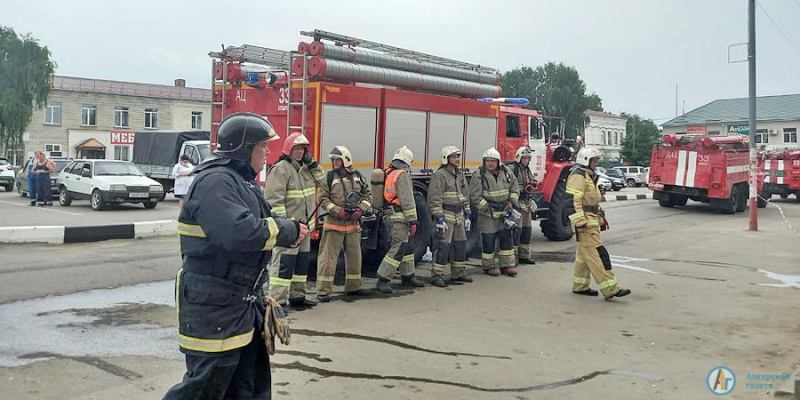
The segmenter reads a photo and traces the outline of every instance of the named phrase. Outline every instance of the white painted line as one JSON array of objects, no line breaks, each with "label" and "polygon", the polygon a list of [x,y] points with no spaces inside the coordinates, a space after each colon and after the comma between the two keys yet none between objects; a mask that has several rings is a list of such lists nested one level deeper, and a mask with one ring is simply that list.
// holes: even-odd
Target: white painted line
[{"label": "white painted line", "polygon": [[657,272],[644,268],[636,266],[617,263],[612,263],[613,266],[616,267],[632,270],[641,272],[645,272],[653,274],[659,274],[659,272]]},{"label": "white painted line", "polygon": [[678,163],[676,171],[675,182],[675,186],[684,186],[686,167],[687,150],[680,150],[678,157]]},{"label": "white painted line", "polygon": [[30,206],[25,204],[21,204],[13,202],[6,201],[0,200],[0,203],[4,203],[12,205],[24,207],[28,207],[31,209],[47,211],[61,213],[69,215],[78,216],[84,215],[79,213],[75,213],[59,210],[47,207],[34,206]]},{"label": "white painted line", "polygon": [[612,261],[616,260],[621,262],[638,261],[649,261],[649,259],[636,258],[623,256],[610,255],[610,257]]},{"label": "white painted line", "polygon": [[694,151],[689,152],[688,169],[686,180],[686,187],[694,187],[696,171],[697,161],[697,153],[698,152]]}]

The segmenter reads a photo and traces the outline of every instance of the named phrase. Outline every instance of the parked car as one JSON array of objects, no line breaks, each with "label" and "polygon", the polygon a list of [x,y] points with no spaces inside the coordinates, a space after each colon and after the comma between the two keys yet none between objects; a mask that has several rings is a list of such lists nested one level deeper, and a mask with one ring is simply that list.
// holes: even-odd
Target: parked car
[{"label": "parked car", "polygon": [[602,175],[598,173],[598,186],[602,188],[605,192],[606,191],[612,190],[612,185],[611,181],[607,178],[603,177]]},{"label": "parked car", "polygon": [[[604,172],[597,172],[598,176],[605,179],[609,181],[611,187],[614,191],[618,191],[625,187],[626,184],[622,176],[621,172],[613,170],[607,170]],[[612,176],[613,173],[619,174],[619,176]]]},{"label": "parked car", "polygon": [[644,171],[644,167],[638,166],[622,166],[612,168],[618,170],[624,174],[626,183],[629,187],[640,186],[647,184],[646,183]]},{"label": "parked car", "polygon": [[[52,160],[54,164],[54,172],[50,174],[52,191],[53,197],[57,197],[59,194],[59,190],[57,180],[60,172],[69,164],[74,160],[70,158],[50,157],[50,160]],[[21,197],[25,197],[29,195],[28,191],[29,187],[28,182],[28,175],[27,170],[30,164],[33,162],[34,158],[30,158],[25,164],[17,173],[15,181],[17,192]]]},{"label": "parked car", "polygon": [[0,157],[0,186],[5,187],[5,192],[12,192],[14,185],[14,167],[7,158]]},{"label": "parked car", "polygon": [[61,206],[70,206],[73,200],[90,200],[91,207],[97,211],[104,209],[108,204],[134,203],[142,203],[146,209],[152,209],[157,206],[159,199],[163,197],[164,190],[161,184],[156,181],[145,176],[132,162],[109,160],[75,160],[62,170],[58,177],[58,183],[60,191],[59,202]]}]

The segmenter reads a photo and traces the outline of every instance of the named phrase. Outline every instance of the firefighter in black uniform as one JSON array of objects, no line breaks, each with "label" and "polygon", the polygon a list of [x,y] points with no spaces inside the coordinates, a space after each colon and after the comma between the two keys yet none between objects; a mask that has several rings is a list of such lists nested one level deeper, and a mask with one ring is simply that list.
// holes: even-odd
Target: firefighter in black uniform
[{"label": "firefighter in black uniform", "polygon": [[176,306],[179,322],[179,347],[185,355],[187,371],[182,382],[170,389],[163,399],[271,399],[271,383],[269,358],[263,337],[265,309],[262,287],[268,276],[266,269],[274,246],[292,246],[302,241],[308,232],[307,227],[292,220],[274,217],[254,178],[263,167],[268,153],[267,142],[279,138],[272,126],[266,119],[254,114],[240,113],[225,118],[219,127],[215,156],[201,163],[195,170],[198,174],[185,198],[178,225],[183,262],[176,279]]}]

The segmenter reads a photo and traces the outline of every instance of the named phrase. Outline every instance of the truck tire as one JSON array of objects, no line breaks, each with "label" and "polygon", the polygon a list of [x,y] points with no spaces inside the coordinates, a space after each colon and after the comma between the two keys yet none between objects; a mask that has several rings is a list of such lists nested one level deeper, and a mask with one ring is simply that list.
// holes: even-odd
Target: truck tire
[{"label": "truck tire", "polygon": [[661,207],[670,208],[674,207],[674,205],[671,200],[671,196],[670,198],[664,199],[659,199],[658,202]]},{"label": "truck tire", "polygon": [[738,184],[736,188],[739,192],[740,196],[735,210],[737,213],[744,212],[747,206],[749,194],[749,189],[747,184]]},{"label": "truck tire", "polygon": [[768,186],[766,184],[762,192],[763,193],[758,194],[757,199],[757,208],[766,208],[768,203],[768,201],[771,197],[772,195],[770,190]]},{"label": "truck tire", "polygon": [[729,198],[719,203],[721,212],[725,214],[734,214],[738,206],[740,196],[740,191],[736,188],[732,188],[731,193]]},{"label": "truck tire", "polygon": [[548,219],[541,221],[540,226],[542,232],[547,239],[554,241],[563,241],[568,240],[573,236],[573,232],[569,216],[573,212],[574,208],[572,204],[572,196],[566,194],[566,184],[568,176],[568,170],[564,170],[561,174],[553,192],[549,206],[549,211]]},{"label": "truck tire", "polygon": [[143,202],[144,208],[147,209],[155,209],[158,204],[158,201],[154,200],[150,200]]},{"label": "truck tire", "polygon": [[418,221],[417,234],[409,239],[409,245],[411,245],[414,250],[415,261],[419,262],[427,252],[429,247],[432,243],[433,225],[432,217],[426,201],[426,196],[421,192],[415,190],[414,195]]}]

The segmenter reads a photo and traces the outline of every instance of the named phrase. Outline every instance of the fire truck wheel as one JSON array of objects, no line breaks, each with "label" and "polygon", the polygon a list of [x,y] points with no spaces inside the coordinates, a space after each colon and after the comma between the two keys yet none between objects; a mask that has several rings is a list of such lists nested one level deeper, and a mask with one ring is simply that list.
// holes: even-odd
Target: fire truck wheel
[{"label": "fire truck wheel", "polygon": [[741,198],[740,191],[736,188],[732,188],[730,197],[727,200],[720,202],[720,210],[725,214],[735,214],[738,204],[740,196]]},{"label": "fire truck wheel", "polygon": [[416,235],[410,239],[409,243],[414,249],[415,259],[418,263],[427,252],[432,240],[432,217],[426,201],[426,195],[419,191],[415,190],[414,194],[418,219],[419,223],[417,230]]},{"label": "fire truck wheel", "polygon": [[749,190],[747,184],[738,184],[736,188],[739,193],[738,203],[736,205],[736,213],[744,212],[747,206],[748,200]]},{"label": "fire truck wheel", "polygon": [[540,226],[542,232],[547,239],[555,241],[562,241],[569,240],[573,234],[571,223],[568,217],[574,210],[571,196],[566,195],[566,181],[568,177],[568,171],[566,168],[562,173],[551,197],[551,201],[549,205],[549,214],[546,220],[541,221]]}]

